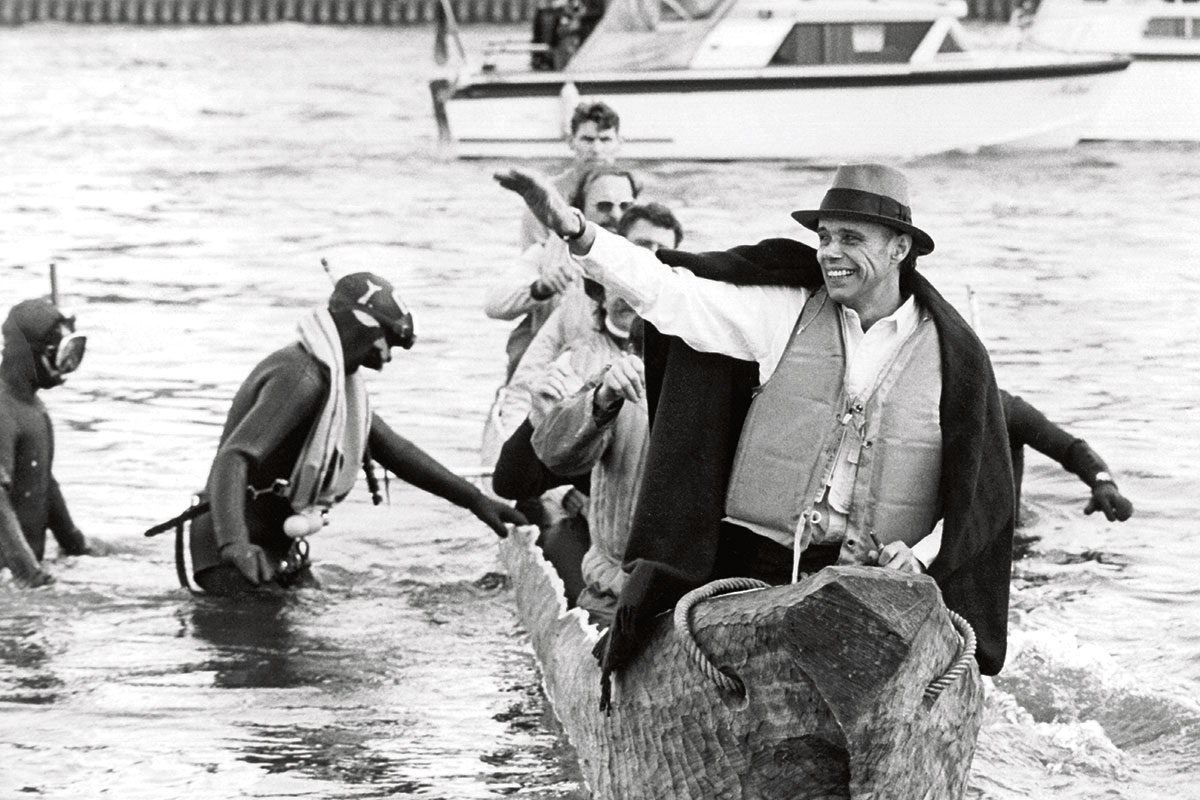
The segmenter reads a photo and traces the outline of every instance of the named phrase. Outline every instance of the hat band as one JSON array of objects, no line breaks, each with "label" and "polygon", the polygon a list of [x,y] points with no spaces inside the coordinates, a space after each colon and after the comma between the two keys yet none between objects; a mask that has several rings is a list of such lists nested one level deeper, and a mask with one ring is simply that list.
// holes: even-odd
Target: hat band
[{"label": "hat band", "polygon": [[890,197],[855,189],[841,188],[831,188],[826,192],[820,207],[820,211],[834,213],[840,211],[867,214],[896,220],[911,225],[911,209]]}]

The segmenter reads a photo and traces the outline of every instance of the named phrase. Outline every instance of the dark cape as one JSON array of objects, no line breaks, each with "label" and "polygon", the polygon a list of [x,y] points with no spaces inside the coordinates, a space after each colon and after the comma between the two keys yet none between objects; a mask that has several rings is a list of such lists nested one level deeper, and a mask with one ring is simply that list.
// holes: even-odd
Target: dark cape
[{"label": "dark cape", "polygon": [[[685,593],[711,580],[718,571],[717,558],[727,485],[737,444],[758,376],[758,364],[694,350],[676,337],[663,335],[647,323],[645,362],[651,419],[650,443],[623,568],[629,573],[612,627],[596,648],[607,688],[609,676],[636,656],[660,613],[671,609]],[[967,323],[924,277],[912,270],[901,275],[901,289],[931,315],[939,333],[942,379],[940,414],[943,444],[940,494],[944,511],[942,548],[928,571],[940,587],[945,604],[968,620],[978,636],[976,656],[983,674],[998,674],[1005,658],[1015,501],[1008,440],[999,392],[987,352]],[[822,276],[813,248],[791,239],[772,239],[722,252],[690,253],[661,249],[657,255],[667,264],[686,268],[701,277],[746,285],[822,286]]]}]

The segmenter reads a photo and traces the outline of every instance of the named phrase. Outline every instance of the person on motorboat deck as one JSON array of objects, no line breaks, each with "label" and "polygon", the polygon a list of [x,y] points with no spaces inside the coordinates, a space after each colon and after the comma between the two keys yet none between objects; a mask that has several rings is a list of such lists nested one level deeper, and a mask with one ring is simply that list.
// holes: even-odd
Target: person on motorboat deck
[{"label": "person on motorboat deck", "polygon": [[0,359],[0,568],[8,566],[17,582],[34,588],[54,582],[53,576],[42,567],[48,530],[52,533],[61,555],[100,555],[105,548],[98,542],[89,543],[73,521],[52,468],[55,448],[51,418],[37,392],[59,386],[80,366],[86,346],[86,337],[76,333],[75,318],[64,315],[52,302],[36,298],[15,304],[3,323],[3,353]]},{"label": "person on motorboat deck", "polygon": [[190,544],[195,583],[213,595],[246,596],[256,593],[276,594],[289,587],[312,583],[307,538],[324,527],[327,512],[350,492],[360,469],[373,458],[399,478],[471,511],[500,537],[507,534],[506,523],[526,524],[524,517],[507,505],[490,498],[392,429],[370,409],[361,367],[378,370],[391,360],[392,347],[411,348],[415,339],[412,316],[389,282],[373,273],[357,272],[338,279],[326,307],[318,307],[299,322],[299,340],[267,356],[252,371],[235,394],[205,488],[211,508],[192,522]]},{"label": "person on motorboat deck", "polygon": [[[622,144],[619,114],[604,101],[587,101],[577,104],[572,113],[566,140],[572,159],[566,169],[549,178],[563,197],[576,198],[588,173],[599,168],[614,166],[618,158]],[[550,232],[526,209],[521,216],[519,245],[523,251],[546,240]]]},{"label": "person on motorboat deck", "polygon": [[[526,249],[513,268],[496,280],[488,289],[485,296],[484,312],[491,319],[520,321],[510,334],[506,344],[507,364],[505,381],[509,381],[533,338],[549,316],[572,291],[580,286],[581,269],[560,237],[551,237]],[[571,202],[584,218],[610,231],[616,231],[622,216],[634,203],[641,190],[640,183],[631,172],[613,167],[599,167],[591,170],[583,178]]]},{"label": "person on motorboat deck", "polygon": [[[870,564],[933,576],[948,607],[964,616],[978,633],[977,659],[984,674],[996,674],[1004,664],[1015,504],[1012,470],[1001,402],[987,353],[969,326],[916,269],[917,257],[934,251],[933,239],[913,223],[906,176],[883,164],[842,164],[818,208],[795,211],[792,218],[819,235],[818,250],[791,239],[774,239],[720,253],[653,255],[581,219],[539,175],[513,169],[495,176],[502,186],[516,192],[552,231],[569,238],[587,276],[626,299],[651,327],[673,338],[660,351],[647,334],[646,355],[652,426],[644,477],[625,560],[628,573],[609,636],[598,651],[605,677],[631,659],[654,617],[687,591],[714,578],[745,575],[780,584],[830,564]],[[940,539],[927,538],[940,518],[944,523]]]}]

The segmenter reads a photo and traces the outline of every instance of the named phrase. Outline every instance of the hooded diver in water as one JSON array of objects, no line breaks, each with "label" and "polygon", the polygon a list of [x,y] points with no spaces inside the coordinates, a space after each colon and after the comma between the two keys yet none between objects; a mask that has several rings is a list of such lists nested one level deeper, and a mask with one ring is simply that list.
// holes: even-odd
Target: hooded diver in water
[{"label": "hooded diver in water", "polygon": [[18,582],[37,587],[53,582],[53,577],[40,565],[45,553],[47,529],[53,534],[60,552],[67,555],[96,554],[71,518],[61,490],[53,474],[54,440],[50,417],[37,391],[60,385],[81,365],[87,338],[75,332],[75,318],[66,316],[50,301],[35,298],[14,305],[3,324],[3,354],[0,360],[0,567],[9,566]]}]

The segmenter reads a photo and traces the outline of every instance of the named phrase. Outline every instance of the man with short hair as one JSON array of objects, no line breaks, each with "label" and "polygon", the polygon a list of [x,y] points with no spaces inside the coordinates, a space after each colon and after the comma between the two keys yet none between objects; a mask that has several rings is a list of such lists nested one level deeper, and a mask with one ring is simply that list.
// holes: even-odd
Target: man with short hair
[{"label": "man with short hair", "polygon": [[53,534],[62,555],[82,555],[94,552],[71,518],[60,487],[53,474],[54,443],[51,419],[37,392],[64,384],[67,375],[79,368],[87,339],[75,332],[75,318],[66,316],[51,302],[35,298],[14,305],[3,324],[3,355],[0,359],[0,567],[8,566],[18,582],[33,587],[53,583],[53,577],[40,566],[45,554],[47,529]]},{"label": "man with short hair", "polygon": [[299,340],[267,356],[252,371],[234,396],[207,484],[208,510],[195,518],[190,532],[194,580],[208,594],[231,596],[271,594],[311,581],[307,537],[323,528],[327,514],[354,486],[359,471],[373,458],[399,478],[469,510],[501,537],[507,535],[506,523],[526,524],[524,517],[506,504],[493,500],[400,435],[370,410],[361,368],[380,370],[391,358],[392,347],[410,348],[415,340],[411,313],[399,300],[389,282],[375,274],[360,271],[338,279],[327,306],[316,308],[299,323]]},{"label": "man with short hair", "polygon": [[[604,657],[606,673],[628,662],[653,615],[692,587],[723,575],[746,575],[780,583],[832,563],[872,564],[912,572],[927,571],[938,582],[947,605],[967,618],[978,634],[977,658],[984,674],[997,673],[1004,662],[1014,506],[1012,473],[1001,403],[987,353],[963,319],[915,269],[916,257],[933,251],[933,238],[912,223],[906,176],[885,164],[840,165],[819,209],[797,211],[792,216],[821,239],[817,253],[797,241],[778,239],[719,253],[667,257],[691,270],[671,269],[644,251],[579,219],[542,179],[514,169],[496,178],[518,194],[551,230],[570,240],[586,275],[625,297],[645,320],[673,339],[659,380],[647,379],[654,422],[642,493],[625,562],[630,572]],[[940,541],[926,540],[939,519],[945,521]]]},{"label": "man with short hair", "polygon": [[[579,102],[572,114],[567,144],[572,154],[572,162],[563,172],[551,177],[551,181],[562,196],[569,199],[576,196],[587,173],[599,167],[611,166],[616,163],[622,143],[620,131],[620,118],[616,111],[603,101]],[[548,231],[529,211],[522,215],[519,245],[523,250],[546,239]]]}]

